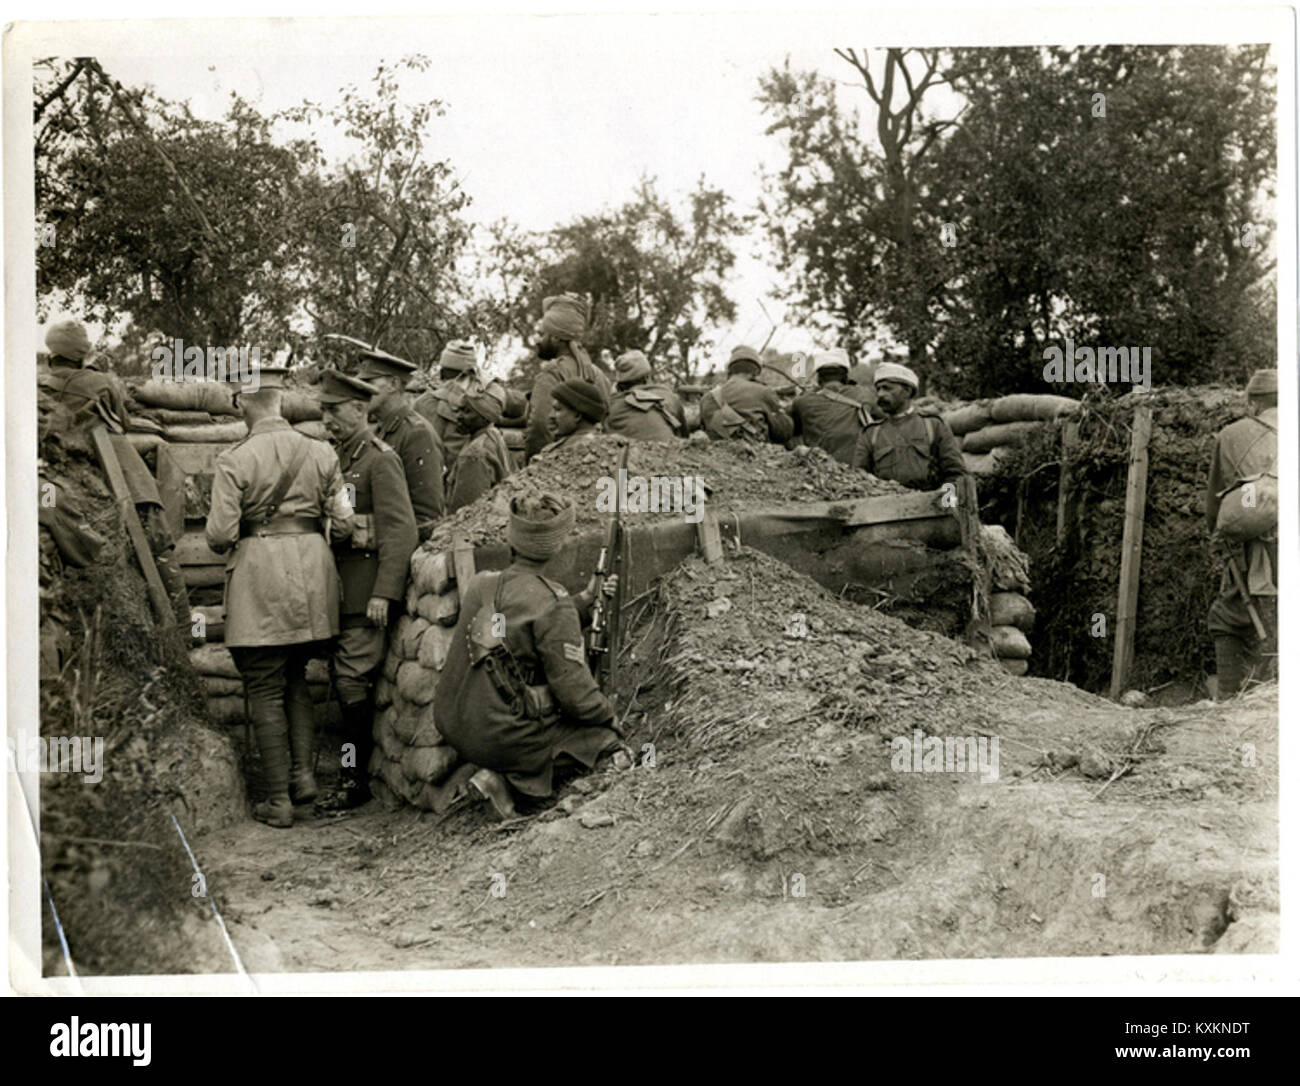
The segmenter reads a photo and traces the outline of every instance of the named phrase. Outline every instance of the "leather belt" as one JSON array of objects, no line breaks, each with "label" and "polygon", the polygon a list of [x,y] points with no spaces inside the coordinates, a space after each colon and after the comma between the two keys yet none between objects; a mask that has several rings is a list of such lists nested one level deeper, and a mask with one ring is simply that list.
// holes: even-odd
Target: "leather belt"
[{"label": "leather belt", "polygon": [[323,534],[323,525],[320,518],[284,516],[255,521],[240,521],[240,535],[242,539],[251,536],[297,535],[304,534]]}]

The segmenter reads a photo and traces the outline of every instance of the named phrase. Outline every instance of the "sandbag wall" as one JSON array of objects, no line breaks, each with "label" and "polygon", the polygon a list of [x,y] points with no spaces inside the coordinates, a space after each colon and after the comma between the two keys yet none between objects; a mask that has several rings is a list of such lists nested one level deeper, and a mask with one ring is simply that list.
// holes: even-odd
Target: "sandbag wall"
[{"label": "sandbag wall", "polygon": [[[233,444],[247,436],[247,428],[233,399],[234,386],[216,381],[166,381],[157,379],[128,384],[131,412],[129,430],[132,443],[141,451],[164,443],[181,444],[201,443]],[[323,427],[319,405],[311,395],[291,387],[282,391],[282,415],[301,432],[322,440],[327,437]]]},{"label": "sandbag wall", "polygon": [[1076,414],[1080,408],[1080,401],[1048,394],[1017,394],[990,400],[977,401],[942,413],[942,417],[960,443],[967,470],[977,476],[995,473],[1012,448],[1018,447],[1044,424]]}]

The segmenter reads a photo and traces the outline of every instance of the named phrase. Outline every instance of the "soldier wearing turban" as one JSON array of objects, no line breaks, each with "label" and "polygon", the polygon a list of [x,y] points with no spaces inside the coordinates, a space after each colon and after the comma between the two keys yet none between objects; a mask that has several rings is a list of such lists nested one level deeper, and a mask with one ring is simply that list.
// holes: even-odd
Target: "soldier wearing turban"
[{"label": "soldier wearing turban", "polygon": [[530,458],[538,453],[552,438],[549,428],[552,393],[557,386],[568,380],[579,379],[595,385],[600,389],[607,404],[611,392],[609,378],[591,360],[580,340],[587,328],[588,304],[580,295],[567,293],[544,299],[540,341],[537,346],[537,355],[542,364],[533,386],[527,417],[526,457]]}]

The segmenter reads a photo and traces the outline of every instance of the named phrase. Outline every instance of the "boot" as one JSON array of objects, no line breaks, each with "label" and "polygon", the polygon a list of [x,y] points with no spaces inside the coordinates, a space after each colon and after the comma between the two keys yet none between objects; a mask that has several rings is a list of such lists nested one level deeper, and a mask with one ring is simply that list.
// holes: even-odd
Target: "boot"
[{"label": "boot", "polygon": [[325,810],[348,810],[366,803],[371,797],[368,785],[368,765],[373,748],[372,725],[372,706],[370,700],[353,703],[341,702],[344,742],[353,744],[355,751],[355,765],[341,767],[339,789],[318,805]]},{"label": "boot", "polygon": [[291,762],[289,793],[294,804],[306,804],[315,800],[318,793],[314,774],[315,752],[315,719],[309,691],[304,681],[301,685],[295,684],[290,686],[287,693],[286,706]]},{"label": "boot", "polygon": [[477,771],[468,781],[469,788],[481,798],[490,801],[498,818],[503,821],[515,818],[517,815],[508,783],[503,776],[489,769],[484,768]]},{"label": "boot", "polygon": [[1216,701],[1224,701],[1234,696],[1242,686],[1246,673],[1248,652],[1241,638],[1228,635],[1219,635],[1214,638],[1217,682]]},{"label": "boot", "polygon": [[287,828],[293,825],[292,804],[289,795],[289,754],[288,729],[284,707],[279,704],[250,700],[249,712],[262,759],[263,783],[267,793],[267,798],[253,806],[253,818],[278,828]]}]

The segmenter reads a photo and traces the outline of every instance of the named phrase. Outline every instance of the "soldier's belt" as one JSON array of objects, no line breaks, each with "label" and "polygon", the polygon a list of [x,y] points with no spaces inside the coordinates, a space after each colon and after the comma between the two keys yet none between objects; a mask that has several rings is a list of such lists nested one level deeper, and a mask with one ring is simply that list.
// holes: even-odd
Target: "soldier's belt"
[{"label": "soldier's belt", "polygon": [[254,521],[240,521],[240,537],[311,534],[323,534],[323,525],[320,518],[284,516]]}]

